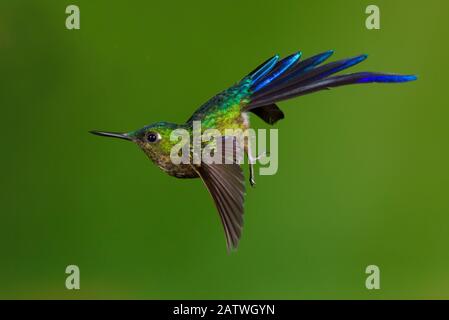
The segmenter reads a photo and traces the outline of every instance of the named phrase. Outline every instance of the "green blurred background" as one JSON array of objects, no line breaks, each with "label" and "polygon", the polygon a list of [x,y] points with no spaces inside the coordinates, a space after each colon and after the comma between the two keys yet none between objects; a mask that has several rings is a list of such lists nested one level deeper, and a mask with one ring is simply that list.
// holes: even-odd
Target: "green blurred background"
[{"label": "green blurred background", "polygon": [[[167,1],[23,1],[3,0],[0,4],[0,65],[1,145],[0,298],[125,298],[150,299],[183,298],[265,298],[308,299],[449,298],[449,171],[447,94],[449,1],[374,1],[381,9],[381,31],[365,29],[365,8],[373,1]],[[247,191],[244,234],[237,253],[227,254],[220,221],[209,195],[199,180],[178,180],[161,173],[132,143],[95,137],[87,133],[90,129],[128,131],[156,121],[184,122],[199,105],[240,78],[274,53],[285,55],[300,49],[308,56],[330,49],[336,50],[333,60],[367,52],[371,58],[353,70],[417,73],[420,81],[401,85],[373,85],[345,87],[280,103],[287,119],[279,123],[279,172],[274,176],[257,176],[257,187]],[[81,291],[68,291],[65,287],[65,267],[71,263],[81,267]],[[65,7],[71,3],[81,7],[81,31],[65,29]],[[365,268],[372,263],[381,269],[381,290],[369,291],[365,288]],[[268,127],[253,116],[254,127]]]}]

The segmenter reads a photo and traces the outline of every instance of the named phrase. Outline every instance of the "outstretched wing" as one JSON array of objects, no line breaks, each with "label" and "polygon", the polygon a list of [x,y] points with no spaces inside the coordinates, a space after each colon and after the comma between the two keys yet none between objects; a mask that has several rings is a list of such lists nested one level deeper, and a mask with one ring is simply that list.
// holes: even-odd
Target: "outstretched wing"
[{"label": "outstretched wing", "polygon": [[243,172],[239,165],[235,164],[202,164],[198,171],[199,174],[213,198],[221,219],[224,228],[228,250],[237,248],[241,235],[243,225],[244,201],[244,195],[245,189]]},{"label": "outstretched wing", "polygon": [[[201,165],[195,168],[200,176],[212,197],[219,213],[220,217],[225,233],[228,251],[237,248],[241,235],[243,224],[244,202],[245,189],[244,176],[241,168],[236,159],[237,152],[236,140],[232,137],[223,137],[220,146],[222,153],[222,158],[220,163],[210,163],[202,162]],[[233,142],[230,147],[226,140]]]}]

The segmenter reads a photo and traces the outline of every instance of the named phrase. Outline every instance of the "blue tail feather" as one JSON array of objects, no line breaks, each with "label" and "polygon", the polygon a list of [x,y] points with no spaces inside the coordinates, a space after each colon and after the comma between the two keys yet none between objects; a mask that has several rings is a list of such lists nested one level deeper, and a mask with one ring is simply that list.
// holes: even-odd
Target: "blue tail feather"
[{"label": "blue tail feather", "polygon": [[303,74],[314,68],[322,63],[330,57],[334,53],[333,49],[328,51],[324,52],[311,57],[301,62],[284,78],[281,80],[285,80],[282,82],[288,81],[293,78],[295,78],[302,74]]},{"label": "blue tail feather", "polygon": [[397,83],[413,81],[417,80],[417,76],[415,75],[406,75],[384,74],[370,74],[372,75],[367,75],[364,77],[358,80],[357,83],[370,83],[374,82],[383,83]]},{"label": "blue tail feather", "polygon": [[354,84],[373,83],[396,83],[407,82],[417,80],[417,76],[413,75],[401,75],[380,73],[360,72],[361,73],[356,73],[330,77],[320,79],[320,80],[303,83],[294,87],[265,96],[251,100],[251,101],[246,110],[250,110],[258,107],[267,105],[318,91],[341,86]]},{"label": "blue tail feather", "polygon": [[[333,74],[338,73],[338,72],[351,67],[367,59],[368,56],[365,54],[357,56],[356,57],[338,61],[333,63],[330,63],[321,67],[322,68],[315,68],[316,72],[314,72],[318,75],[314,78],[314,80],[319,79],[321,79]],[[331,68],[333,65],[335,63],[335,67]],[[323,71],[319,69],[323,69],[325,71]]]},{"label": "blue tail feather", "polygon": [[365,55],[361,55],[353,58],[345,59],[333,62],[312,68],[307,67],[306,69],[300,68],[285,80],[279,83],[272,84],[260,92],[253,94],[252,99],[259,99],[259,98],[277,93],[288,91],[302,84],[322,79],[355,65],[361,62],[368,57]]},{"label": "blue tail feather", "polygon": [[300,51],[296,53],[291,55],[278,62],[275,68],[269,73],[264,76],[253,83],[252,90],[254,92],[256,92],[268,85],[274,80],[283,74],[292,66],[299,60],[302,54]]},{"label": "blue tail feather", "polygon": [[348,74],[337,76],[331,76],[337,73],[353,66],[363,61],[367,58],[366,54],[321,65],[326,60],[334,53],[330,50],[319,54],[299,62],[302,52],[298,52],[279,61],[279,56],[275,56],[269,59],[257,68],[244,79],[251,79],[251,102],[246,106],[246,110],[250,110],[260,106],[272,105],[277,102],[313,92],[339,86],[354,84],[370,83],[374,82],[383,83],[397,83],[417,80],[417,77],[413,75],[401,75],[382,73],[363,72]]},{"label": "blue tail feather", "polygon": [[248,77],[254,82],[258,81],[261,78],[271,71],[274,67],[279,59],[279,55],[276,55],[266,61],[258,67],[245,78],[249,78]]}]

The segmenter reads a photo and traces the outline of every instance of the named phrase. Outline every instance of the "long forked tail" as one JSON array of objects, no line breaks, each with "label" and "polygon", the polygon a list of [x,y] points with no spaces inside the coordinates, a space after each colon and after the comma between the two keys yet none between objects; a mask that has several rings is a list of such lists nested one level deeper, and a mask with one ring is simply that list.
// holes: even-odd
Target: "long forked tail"
[{"label": "long forked tail", "polygon": [[351,58],[337,61],[322,65],[321,64],[333,54],[333,51],[328,51],[301,61],[300,62],[301,53],[299,52],[291,55],[281,60],[277,55],[267,60],[247,76],[243,79],[251,79],[251,93],[249,105],[245,106],[244,111],[251,111],[256,113],[256,108],[271,106],[277,102],[322,90],[345,85],[377,82],[380,83],[395,83],[412,81],[418,78],[414,75],[402,75],[371,72],[362,72],[335,76],[331,76],[343,70],[353,66],[365,60],[368,55],[361,55]]}]

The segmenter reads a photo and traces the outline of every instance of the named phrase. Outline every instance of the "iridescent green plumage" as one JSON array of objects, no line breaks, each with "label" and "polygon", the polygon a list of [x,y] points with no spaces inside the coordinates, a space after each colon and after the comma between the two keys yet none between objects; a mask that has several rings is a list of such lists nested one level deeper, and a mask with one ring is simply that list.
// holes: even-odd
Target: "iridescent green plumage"
[{"label": "iridescent green plumage", "polygon": [[205,129],[214,128],[219,130],[223,130],[236,126],[235,122],[239,122],[242,114],[242,108],[249,103],[249,99],[252,92],[250,90],[252,83],[251,79],[244,79],[243,81],[220,93],[215,96],[203,105],[190,117],[187,123],[191,125],[192,121],[201,121],[202,127]]},{"label": "iridescent green plumage", "polygon": [[[208,129],[216,129],[224,134],[226,130],[241,129],[243,132],[250,127],[249,112],[258,116],[268,123],[273,124],[284,118],[284,113],[276,106],[277,102],[321,90],[345,85],[375,82],[390,83],[416,80],[416,76],[408,76],[365,72],[335,76],[331,76],[366,59],[366,54],[322,65],[319,65],[331,56],[334,51],[327,51],[300,62],[301,53],[295,53],[279,61],[279,55],[270,58],[236,84],[215,96],[196,110],[184,125],[164,122],[158,122],[128,133],[116,133],[93,131],[94,134],[119,138],[135,142],[155,164],[170,175],[180,178],[201,178],[212,196],[217,207],[225,231],[228,248],[236,248],[240,239],[243,222],[244,180],[242,171],[239,164],[193,163],[175,164],[170,156],[177,141],[170,139],[172,132],[177,129],[183,129],[193,136],[195,121],[200,122],[202,132]],[[250,183],[254,184],[252,163],[250,163]],[[248,145],[244,144],[245,150],[248,154]],[[189,141],[189,150],[193,147]]]}]

